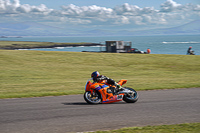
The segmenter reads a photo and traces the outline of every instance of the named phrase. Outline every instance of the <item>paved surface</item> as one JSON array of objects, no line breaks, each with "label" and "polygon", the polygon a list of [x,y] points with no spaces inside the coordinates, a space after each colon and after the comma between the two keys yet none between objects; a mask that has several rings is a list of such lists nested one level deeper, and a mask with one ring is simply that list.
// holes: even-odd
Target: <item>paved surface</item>
[{"label": "paved surface", "polygon": [[56,133],[77,132],[90,131],[103,130],[116,129],[124,127],[139,126],[151,125],[170,124],[187,123],[200,122],[200,88],[195,88],[193,89],[182,89],[166,90],[144,91],[139,91],[140,96],[138,102],[132,104],[128,104],[124,102],[120,102],[111,104],[89,105],[85,102],[82,95],[63,96],[53,97],[32,98],[12,99],[0,99],[0,133]]}]

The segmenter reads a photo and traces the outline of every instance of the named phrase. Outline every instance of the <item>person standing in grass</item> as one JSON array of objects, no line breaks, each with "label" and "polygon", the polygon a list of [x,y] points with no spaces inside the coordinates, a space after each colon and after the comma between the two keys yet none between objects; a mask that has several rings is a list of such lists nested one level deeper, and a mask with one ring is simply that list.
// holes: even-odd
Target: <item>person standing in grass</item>
[{"label": "person standing in grass", "polygon": [[151,52],[150,48],[147,49],[147,54],[150,54]]}]

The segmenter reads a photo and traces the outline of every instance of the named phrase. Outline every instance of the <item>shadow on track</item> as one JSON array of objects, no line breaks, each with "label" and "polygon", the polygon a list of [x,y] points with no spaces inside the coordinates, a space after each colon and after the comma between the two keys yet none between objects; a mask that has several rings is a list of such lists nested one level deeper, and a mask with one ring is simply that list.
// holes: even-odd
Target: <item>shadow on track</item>
[{"label": "shadow on track", "polygon": [[90,105],[90,104],[83,102],[76,102],[74,103],[63,103],[61,104],[68,105]]},{"label": "shadow on track", "polygon": [[102,103],[98,104],[89,104],[85,102],[75,102],[73,103],[61,103],[64,105],[103,105],[116,104],[130,104],[128,103],[122,102],[118,102],[105,104],[100,104]]}]

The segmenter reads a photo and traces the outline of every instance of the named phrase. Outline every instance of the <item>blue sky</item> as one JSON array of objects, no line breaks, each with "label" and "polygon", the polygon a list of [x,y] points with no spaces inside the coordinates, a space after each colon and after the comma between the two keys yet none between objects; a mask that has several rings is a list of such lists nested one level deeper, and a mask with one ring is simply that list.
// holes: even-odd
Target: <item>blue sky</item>
[{"label": "blue sky", "polygon": [[24,22],[35,22],[51,26],[55,26],[59,28],[72,29],[97,29],[130,30],[138,30],[158,28],[164,28],[182,25],[189,22],[200,19],[200,0],[0,0],[0,23],[17,22],[17,23]]}]

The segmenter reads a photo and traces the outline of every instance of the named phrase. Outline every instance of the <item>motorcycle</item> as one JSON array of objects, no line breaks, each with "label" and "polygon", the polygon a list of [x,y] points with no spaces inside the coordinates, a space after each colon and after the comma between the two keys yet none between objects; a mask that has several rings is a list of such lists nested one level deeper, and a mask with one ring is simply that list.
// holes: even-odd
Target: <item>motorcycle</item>
[{"label": "motorcycle", "polygon": [[195,55],[194,51],[192,49],[190,52],[190,55]]},{"label": "motorcycle", "polygon": [[[126,87],[122,87],[118,92],[114,92],[116,86],[111,86],[113,85],[106,84],[105,80],[104,80],[99,83],[93,83],[91,78],[86,83],[85,87],[84,100],[89,104],[110,103],[122,101],[122,100],[126,102],[127,103],[134,103],[138,100],[139,96],[137,92],[134,89]],[[128,81],[126,80],[121,80],[117,83],[122,86],[123,85]]]}]

